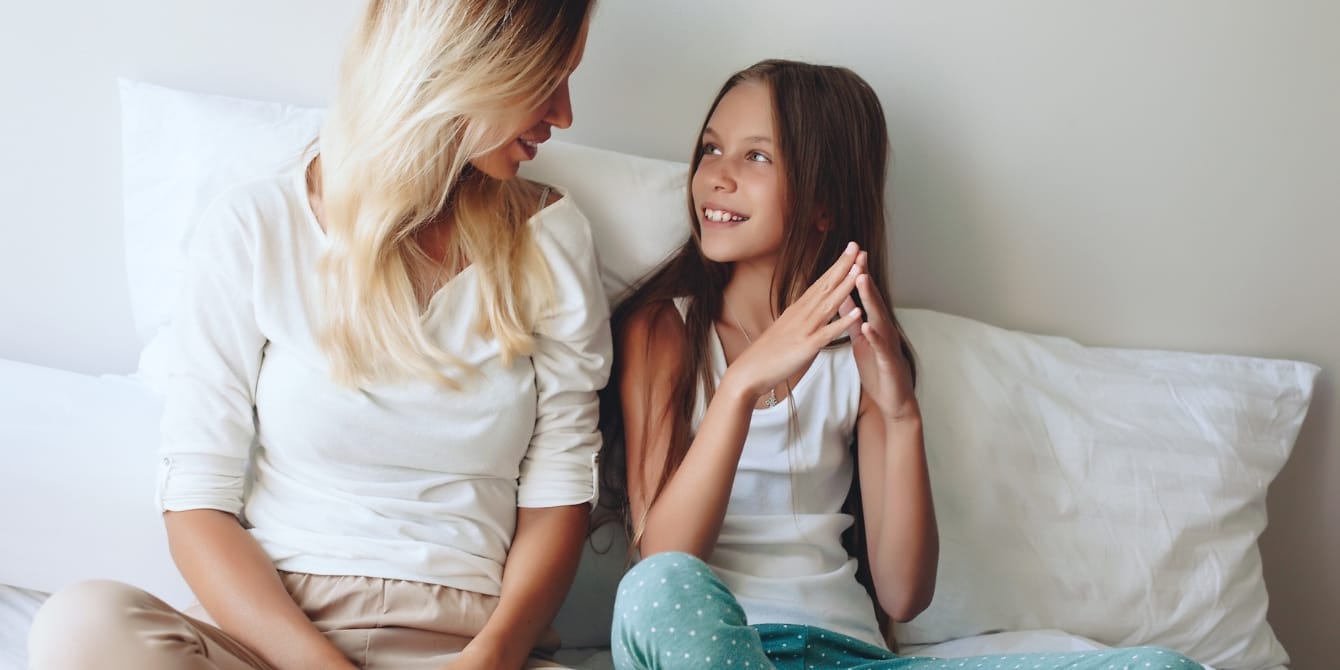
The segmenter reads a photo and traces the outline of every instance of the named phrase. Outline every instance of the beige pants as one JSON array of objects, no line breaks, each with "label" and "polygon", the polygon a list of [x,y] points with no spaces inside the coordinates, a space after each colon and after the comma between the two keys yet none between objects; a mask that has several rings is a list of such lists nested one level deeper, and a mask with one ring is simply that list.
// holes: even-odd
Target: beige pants
[{"label": "beige pants", "polygon": [[[94,668],[147,670],[170,669],[272,669],[269,665],[225,632],[201,618],[190,617],[138,588],[112,581],[90,581],[71,586],[53,595],[37,613],[29,637],[29,661],[31,670],[54,670]],[[367,669],[406,670],[435,670],[454,657],[482,628],[496,606],[496,597],[418,582],[351,576],[325,576],[280,572],[287,590],[323,634],[359,667]],[[563,667],[533,656],[525,668],[556,668]],[[557,647],[557,637],[550,635],[540,642],[543,648]]]}]

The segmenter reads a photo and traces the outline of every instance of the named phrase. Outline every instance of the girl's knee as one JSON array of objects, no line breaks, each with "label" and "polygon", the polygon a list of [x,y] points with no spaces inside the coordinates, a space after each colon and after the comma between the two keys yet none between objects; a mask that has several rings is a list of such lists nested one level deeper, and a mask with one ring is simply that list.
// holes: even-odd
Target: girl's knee
[{"label": "girl's knee", "polygon": [[74,584],[55,593],[40,607],[33,620],[29,633],[29,654],[31,667],[38,669],[66,667],[95,667],[108,649],[123,648],[136,638],[135,621],[129,614],[156,599],[138,588],[119,582],[104,580],[91,580]]},{"label": "girl's knee", "polygon": [[705,563],[692,555],[675,552],[669,552],[654,555],[642,560],[626,573],[619,583],[615,606],[617,615],[622,608],[636,607],[640,613],[642,604],[651,603],[651,609],[658,609],[661,602],[672,603],[683,600],[691,595],[714,589],[717,579]]},{"label": "girl's knee", "polygon": [[706,564],[698,558],[685,553],[669,552],[654,555],[642,560],[626,573],[619,583],[615,601],[614,616],[615,627],[636,625],[644,621],[655,621],[674,615],[678,604],[681,608],[687,602],[711,601],[719,593],[724,593],[724,589]]},{"label": "girl's knee", "polygon": [[681,552],[664,552],[642,559],[629,570],[628,575],[666,576],[708,570],[707,564],[700,559],[690,554]]}]

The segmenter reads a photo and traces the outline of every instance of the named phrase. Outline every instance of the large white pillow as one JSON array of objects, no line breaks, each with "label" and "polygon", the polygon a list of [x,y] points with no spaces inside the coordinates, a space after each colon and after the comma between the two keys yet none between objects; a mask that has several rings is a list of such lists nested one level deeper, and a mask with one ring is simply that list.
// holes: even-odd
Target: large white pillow
[{"label": "large white pillow", "polygon": [[[193,226],[210,201],[232,185],[275,173],[296,164],[319,131],[323,117],[322,109],[185,91],[121,79],[121,97],[126,255],[135,320],[142,342],[148,342],[169,321],[185,267],[184,244]],[[687,163],[649,158],[552,140],[541,147],[535,160],[522,164],[521,176],[566,188],[590,220],[608,296],[614,298],[686,240],[689,231],[686,198]]]},{"label": "large white pillow", "polygon": [[[194,224],[211,200],[234,185],[295,166],[320,130],[323,109],[185,91],[124,79],[120,81],[122,125],[126,259],[135,324],[143,345],[137,374],[153,387],[160,389],[166,338],[157,337],[169,323],[186,268],[185,245]],[[687,240],[686,163],[653,159],[552,140],[541,147],[535,160],[522,165],[522,176],[566,188],[590,221],[607,297],[612,300]]]},{"label": "large white pillow", "polygon": [[536,159],[522,164],[520,175],[534,180],[564,187],[590,221],[606,295],[612,304],[633,284],[685,242],[689,234],[689,216],[686,187],[688,168],[686,163],[654,159],[551,140],[541,146]]},{"label": "large white pillow", "polygon": [[6,504],[0,505],[0,537],[4,538],[4,549],[0,551],[0,582],[50,593],[78,580],[95,578],[118,579],[149,590],[176,606],[190,605],[194,600],[169,555],[161,514],[153,503],[162,398],[144,385],[124,376],[93,376],[0,359],[0,445],[5,445],[5,465],[0,470],[0,488]]},{"label": "large white pillow", "polygon": [[209,202],[230,186],[274,173],[296,162],[319,131],[323,116],[320,110],[284,104],[189,92],[123,79],[119,80],[122,133],[123,206],[126,262],[134,321],[142,345],[148,343],[169,322],[186,269],[185,244],[190,231]]},{"label": "large white pillow", "polygon": [[1289,456],[1309,404],[1317,366],[1294,361],[1157,351],[1086,347],[1067,339],[1015,332],[932,311],[904,309],[897,314],[920,360],[918,388],[941,543],[937,589],[931,606],[911,622],[894,628],[901,644],[928,644],[995,631],[1058,629],[1112,646],[1155,644],[1171,647],[1223,670],[1259,670],[1287,663],[1287,656],[1266,621],[1267,599],[1257,541],[1266,524],[1266,490]]}]

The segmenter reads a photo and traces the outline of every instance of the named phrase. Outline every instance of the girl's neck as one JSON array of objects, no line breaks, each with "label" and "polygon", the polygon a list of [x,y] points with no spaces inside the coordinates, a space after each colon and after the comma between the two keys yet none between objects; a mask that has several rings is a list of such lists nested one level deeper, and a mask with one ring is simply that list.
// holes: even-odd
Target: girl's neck
[{"label": "girl's neck", "polygon": [[773,263],[737,263],[723,291],[723,299],[726,310],[750,333],[759,333],[771,325],[775,317],[773,310],[773,298],[771,285],[775,268]]}]

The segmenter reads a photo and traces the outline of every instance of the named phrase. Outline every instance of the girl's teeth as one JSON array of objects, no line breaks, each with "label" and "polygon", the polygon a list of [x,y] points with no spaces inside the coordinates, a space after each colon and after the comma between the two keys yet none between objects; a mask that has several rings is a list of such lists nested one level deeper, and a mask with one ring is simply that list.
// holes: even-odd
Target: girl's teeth
[{"label": "girl's teeth", "polygon": [[745,217],[729,213],[723,210],[704,208],[704,216],[708,219],[715,222],[741,222],[748,219]]}]

